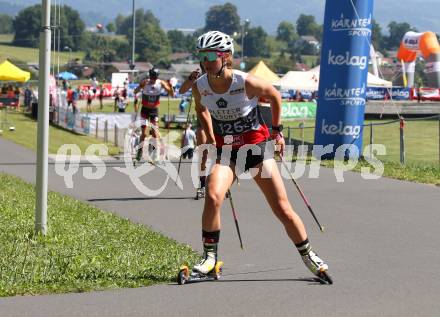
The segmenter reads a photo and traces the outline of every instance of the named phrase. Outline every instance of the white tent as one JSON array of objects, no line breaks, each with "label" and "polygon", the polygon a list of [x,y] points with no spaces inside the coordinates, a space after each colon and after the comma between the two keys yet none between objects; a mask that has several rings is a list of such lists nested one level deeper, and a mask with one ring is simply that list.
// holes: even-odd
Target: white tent
[{"label": "white tent", "polygon": [[318,90],[319,80],[319,72],[315,73],[315,72],[308,71],[304,72],[300,71],[289,71],[277,82],[274,85],[283,89],[287,89],[310,90]]},{"label": "white tent", "polygon": [[[318,66],[308,71],[304,72],[298,71],[290,71],[283,76],[275,85],[283,89],[313,90],[318,90],[319,82],[319,77],[320,67]],[[392,87],[392,82],[384,80],[368,72],[367,85],[369,87]]]},{"label": "white tent", "polygon": [[392,87],[392,83],[393,82],[382,79],[380,77],[373,75],[375,74],[368,73],[368,77],[367,81],[368,83],[368,87]]}]

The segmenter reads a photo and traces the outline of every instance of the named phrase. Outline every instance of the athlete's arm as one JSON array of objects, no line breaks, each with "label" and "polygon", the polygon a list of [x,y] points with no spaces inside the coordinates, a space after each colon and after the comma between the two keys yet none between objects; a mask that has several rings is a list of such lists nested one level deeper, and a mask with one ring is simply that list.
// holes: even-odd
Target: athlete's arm
[{"label": "athlete's arm", "polygon": [[[271,84],[252,75],[248,75],[246,79],[245,86],[247,95],[250,99],[256,96],[261,97],[268,100],[271,106],[272,118],[272,126],[279,126],[281,123],[281,97],[279,93]],[[282,155],[284,151],[285,143],[282,133],[272,130],[272,139],[276,141],[277,149]]]},{"label": "athlete's arm", "polygon": [[161,84],[162,86],[167,92],[170,97],[174,97],[175,96],[173,87],[169,84],[170,83],[163,80],[161,80]]},{"label": "athlete's arm", "polygon": [[184,81],[179,89],[179,94],[183,94],[189,90],[193,84],[196,79],[198,78],[199,74],[199,69],[196,69],[198,70],[192,72],[188,78]]},{"label": "athlete's arm", "polygon": [[192,89],[192,91],[195,103],[195,108],[199,119],[207,138],[206,144],[214,144],[216,143],[215,139],[212,125],[211,116],[207,108],[201,104],[201,97],[196,84],[193,84]]},{"label": "athlete's arm", "polygon": [[134,93],[135,94],[136,94],[145,86],[146,82],[145,78],[144,80],[141,81],[139,85],[135,88]]},{"label": "athlete's arm", "polygon": [[245,87],[248,98],[252,99],[255,96],[264,98],[264,99],[268,100],[271,106],[272,116],[272,126],[279,126],[281,123],[281,95],[270,83],[260,79],[254,76],[249,74],[246,79]]}]

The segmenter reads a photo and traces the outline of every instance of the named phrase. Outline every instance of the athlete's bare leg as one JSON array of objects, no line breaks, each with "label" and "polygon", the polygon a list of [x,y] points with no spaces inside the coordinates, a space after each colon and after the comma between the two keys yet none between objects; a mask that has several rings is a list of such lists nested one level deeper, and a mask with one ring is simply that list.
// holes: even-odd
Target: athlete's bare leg
[{"label": "athlete's bare leg", "polygon": [[205,231],[211,232],[220,230],[221,226],[220,213],[221,207],[227,191],[230,187],[234,178],[234,174],[231,167],[219,164],[215,164],[210,174],[207,179],[207,190],[202,218],[202,229]]},{"label": "athlete's bare leg", "polygon": [[[288,199],[285,187],[277,166],[274,159],[268,159],[259,164],[256,168],[259,168],[264,173],[258,173],[254,178],[257,184],[265,196],[273,212],[282,223],[283,224],[288,235],[293,242],[297,244],[307,239],[307,235],[305,227],[301,219],[294,211]],[[261,177],[266,175],[270,175],[270,177]]]}]

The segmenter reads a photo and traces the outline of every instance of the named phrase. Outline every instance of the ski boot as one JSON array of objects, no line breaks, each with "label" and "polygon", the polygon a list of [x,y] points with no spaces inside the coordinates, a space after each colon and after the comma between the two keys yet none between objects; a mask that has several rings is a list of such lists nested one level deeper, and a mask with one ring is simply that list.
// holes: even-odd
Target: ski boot
[{"label": "ski boot", "polygon": [[208,255],[198,264],[190,271],[188,266],[184,265],[180,268],[179,273],[177,279],[178,284],[181,285],[191,283],[206,281],[210,281],[217,280],[221,278],[222,272],[223,262],[217,260],[215,255]]},{"label": "ski boot", "polygon": [[311,250],[307,255],[300,256],[305,264],[313,274],[317,276],[318,280],[321,284],[333,284],[333,281],[331,277],[328,273],[328,265],[324,263],[324,261],[320,258],[318,256],[315,252]]},{"label": "ski boot", "polygon": [[197,200],[203,198],[205,198],[205,187],[201,187],[197,189],[196,195],[195,199]]}]

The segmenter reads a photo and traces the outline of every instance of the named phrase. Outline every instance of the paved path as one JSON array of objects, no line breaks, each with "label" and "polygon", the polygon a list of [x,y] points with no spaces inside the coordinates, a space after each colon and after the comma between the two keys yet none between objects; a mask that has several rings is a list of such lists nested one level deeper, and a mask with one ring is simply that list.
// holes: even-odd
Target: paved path
[{"label": "paved path", "polygon": [[[224,278],[219,282],[194,284],[183,286],[173,284],[134,289],[125,289],[86,293],[46,296],[21,296],[0,299],[0,316],[245,316],[436,316],[440,310],[440,283],[437,277],[440,267],[440,254],[438,244],[440,240],[440,187],[410,183],[383,178],[379,180],[365,180],[357,173],[345,173],[345,183],[337,183],[332,169],[321,169],[319,179],[300,178],[300,182],[327,232],[320,233],[292,185],[287,181],[289,196],[306,224],[312,244],[329,263],[335,282],[333,286],[325,286],[312,282],[309,274],[279,223],[272,215],[254,183],[242,180],[240,186],[233,185],[233,193],[245,247],[245,252],[240,250],[229,205],[223,207],[223,228],[221,236],[220,256],[225,263]],[[192,199],[194,192],[190,180],[190,165],[186,163],[182,169],[184,191],[179,190],[171,181],[160,197],[150,198],[137,191],[128,178],[110,166],[102,180],[86,180],[80,173],[73,177],[74,189],[66,188],[63,179],[55,174],[52,164],[50,170],[50,189],[69,195],[153,228],[179,241],[190,244],[197,250],[201,251],[200,222],[202,202]],[[33,182],[35,178],[35,153],[0,138],[0,170]],[[158,186],[166,179],[162,170],[155,170],[141,178],[145,185]]]}]

